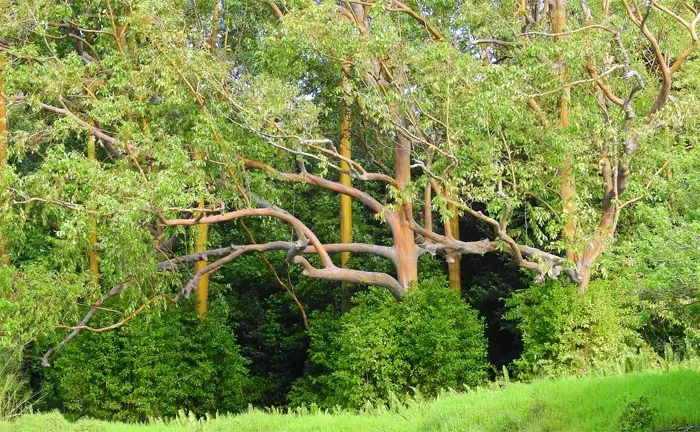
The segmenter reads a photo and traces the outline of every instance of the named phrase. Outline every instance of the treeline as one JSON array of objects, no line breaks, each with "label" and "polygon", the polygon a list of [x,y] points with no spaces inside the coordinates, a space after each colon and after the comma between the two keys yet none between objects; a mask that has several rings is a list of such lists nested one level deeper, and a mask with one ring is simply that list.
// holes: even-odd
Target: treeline
[{"label": "treeline", "polygon": [[236,412],[248,405],[354,407],[482,384],[494,377],[525,379],[658,364],[697,355],[700,343],[697,239],[700,235],[699,116],[698,6],[688,3],[532,0],[513,2],[453,1],[351,1],[129,0],[0,2],[0,347],[23,366],[42,408],[59,408],[70,415],[133,421],[176,414],[182,407],[195,413]]}]

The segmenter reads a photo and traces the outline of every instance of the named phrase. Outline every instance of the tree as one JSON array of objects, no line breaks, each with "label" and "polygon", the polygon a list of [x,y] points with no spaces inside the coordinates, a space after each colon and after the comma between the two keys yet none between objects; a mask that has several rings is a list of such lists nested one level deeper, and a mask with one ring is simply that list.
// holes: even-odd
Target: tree
[{"label": "tree", "polygon": [[[84,266],[64,257],[84,250],[88,243],[80,227],[91,213],[100,220],[101,285],[110,291],[99,298],[71,335],[83,329],[102,302],[130,287],[140,301],[117,327],[155,300],[178,301],[219,268],[247,253],[281,251],[309,277],[336,282],[384,286],[399,300],[417,281],[420,254],[438,254],[455,264],[461,255],[504,252],[540,279],[564,276],[585,291],[598,258],[614,235],[623,210],[645,197],[677,147],[670,133],[658,143],[659,129],[681,124],[698,105],[690,90],[678,91],[670,103],[674,80],[696,49],[699,14],[690,6],[675,11],[655,0],[643,7],[621,2],[478,2],[290,2],[262,8],[232,1],[187,2],[111,1],[61,3],[4,4],[3,52],[11,59],[7,81],[10,108],[24,117],[10,133],[17,179],[5,184],[11,212],[62,221],[50,236],[56,259],[45,266],[82,273]],[[345,234],[337,244],[320,238],[286,206],[276,188],[290,188],[289,183],[352,198],[386,226],[387,237],[351,243]],[[202,227],[258,216],[289,225],[293,237],[177,254],[170,247],[187,226]],[[371,254],[391,261],[395,271],[386,273],[337,266],[332,253]],[[454,221],[460,215],[478,220],[492,230],[493,236],[473,241],[460,240]],[[89,134],[101,141],[101,160],[89,162],[73,144]],[[184,264],[207,261],[173,293],[173,270]],[[17,169],[29,150],[47,153],[34,169]],[[350,156],[343,143],[349,132],[358,144]],[[669,29],[661,43],[650,26]],[[11,253],[18,258],[24,239],[16,238]],[[433,229],[433,211],[439,215],[443,226]],[[337,137],[351,112],[351,124]]]}]

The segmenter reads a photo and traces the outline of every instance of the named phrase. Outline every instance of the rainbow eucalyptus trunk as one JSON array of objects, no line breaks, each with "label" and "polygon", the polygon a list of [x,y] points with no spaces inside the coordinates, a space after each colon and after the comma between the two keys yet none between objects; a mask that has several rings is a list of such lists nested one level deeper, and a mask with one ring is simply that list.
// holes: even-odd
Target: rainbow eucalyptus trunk
[{"label": "rainbow eucalyptus trunk", "polygon": [[[415,235],[407,215],[412,214],[411,203],[405,201],[403,211],[399,210],[386,212],[386,218],[391,229],[396,251],[395,264],[397,275],[397,280],[405,292],[418,280],[418,262],[419,252],[415,242]],[[411,156],[411,142],[397,131],[394,144],[394,155],[395,179],[400,190],[404,190],[411,180],[410,164]]]},{"label": "rainbow eucalyptus trunk", "polygon": [[[205,316],[208,312],[208,296],[209,274],[205,272],[197,282],[196,295],[196,310],[200,315]],[[203,252],[207,249],[208,225],[204,224],[197,224],[194,229],[195,231],[195,239],[194,252],[195,254]],[[199,260],[195,262],[195,269],[197,273],[208,265],[206,260]],[[199,200],[199,208],[203,209],[205,206],[204,200]],[[202,156],[198,153],[195,153],[194,158],[196,160],[200,160]],[[201,215],[196,215],[197,217]]]},{"label": "rainbow eucalyptus trunk", "polygon": [[[461,296],[461,257],[459,254],[448,259],[448,264],[449,286],[454,292]],[[459,215],[456,208],[454,209],[455,213],[453,217],[445,224],[449,226],[451,235],[455,240],[460,240]]]}]

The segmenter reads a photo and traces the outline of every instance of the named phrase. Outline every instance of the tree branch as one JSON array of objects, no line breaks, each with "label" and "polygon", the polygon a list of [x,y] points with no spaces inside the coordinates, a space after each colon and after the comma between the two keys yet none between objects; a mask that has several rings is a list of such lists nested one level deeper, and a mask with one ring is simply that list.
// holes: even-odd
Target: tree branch
[{"label": "tree branch", "polygon": [[280,177],[285,180],[317,186],[331,191],[349,196],[361,202],[376,213],[381,213],[384,206],[368,194],[353,187],[343,185],[308,173],[300,174],[280,172],[273,167],[260,162],[244,158],[241,158],[246,168],[261,170]]},{"label": "tree branch", "polygon": [[444,41],[445,39],[443,35],[434,27],[428,23],[426,19],[411,8],[407,5],[399,0],[392,0],[396,7],[394,8],[387,7],[386,10],[389,12],[401,12],[406,13],[416,20],[420,24],[425,27],[432,37],[439,41]]},{"label": "tree branch", "polygon": [[[186,255],[160,262],[157,267],[161,270],[174,270],[178,265],[190,263],[198,261],[206,261],[210,258],[224,256],[246,247],[248,245],[233,245],[231,246],[214,249],[192,254]],[[372,254],[393,260],[395,255],[394,248],[380,245],[357,243],[338,243],[334,244],[324,244],[323,247],[328,253],[337,253],[344,252]],[[296,246],[294,242],[276,241],[278,242],[268,243],[269,247],[265,251],[274,251],[293,250]],[[307,254],[317,254],[315,247],[310,245],[303,249],[300,253]]]},{"label": "tree branch", "polygon": [[106,294],[100,297],[96,302],[92,304],[90,309],[78,325],[72,330],[70,334],[55,346],[50,349],[40,358],[42,366],[46,367],[50,366],[48,359],[51,355],[55,353],[77,336],[90,320],[104,302],[110,298],[121,293],[126,283],[127,282],[121,282],[116,285]]}]

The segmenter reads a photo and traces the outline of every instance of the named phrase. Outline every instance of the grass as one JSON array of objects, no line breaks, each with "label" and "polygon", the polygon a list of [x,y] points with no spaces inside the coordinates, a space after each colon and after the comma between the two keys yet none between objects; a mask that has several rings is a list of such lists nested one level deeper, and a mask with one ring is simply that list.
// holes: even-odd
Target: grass
[{"label": "grass", "polygon": [[9,353],[0,350],[0,421],[8,420],[21,414],[29,407],[30,395],[26,390],[26,384],[19,374],[19,367]]},{"label": "grass", "polygon": [[69,423],[58,413],[24,415],[10,422],[0,423],[0,432],[44,431],[49,432],[112,432],[199,431],[203,432],[232,431],[250,432],[257,431],[395,431],[399,432],[422,431],[566,431],[585,432],[662,430],[700,424],[700,373],[692,370],[680,370],[666,373],[642,373],[593,378],[572,378],[509,384],[498,390],[481,389],[464,393],[451,393],[434,400],[411,403],[392,408],[369,408],[358,414],[344,412],[331,414],[323,412],[287,414],[254,410],[238,415],[227,415],[205,420],[200,420],[185,416],[165,421],[156,421],[148,425],[138,425],[87,420]]}]

